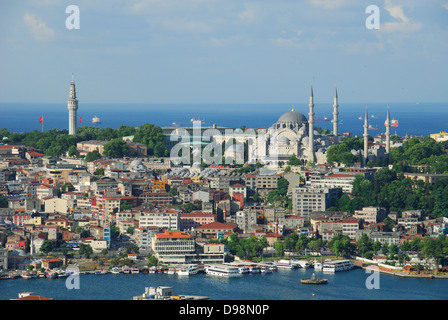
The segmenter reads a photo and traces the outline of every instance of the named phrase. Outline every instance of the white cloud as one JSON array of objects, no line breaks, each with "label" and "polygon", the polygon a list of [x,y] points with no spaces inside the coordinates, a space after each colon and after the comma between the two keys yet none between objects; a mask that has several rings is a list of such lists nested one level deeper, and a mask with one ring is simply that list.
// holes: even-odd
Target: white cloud
[{"label": "white cloud", "polygon": [[49,41],[54,39],[55,35],[55,31],[47,26],[46,23],[38,18],[36,18],[34,14],[32,14],[26,13],[23,18],[25,24],[36,41]]},{"label": "white cloud", "polygon": [[244,4],[245,10],[243,11],[238,13],[238,16],[240,20],[244,22],[251,23],[259,19],[262,15],[262,11],[260,7],[257,4],[253,3],[246,3]]},{"label": "white cloud", "polygon": [[397,20],[392,22],[387,22],[381,25],[380,30],[383,32],[390,32],[388,33],[397,32],[412,32],[420,30],[423,26],[423,24],[418,22],[412,22],[405,14],[402,7],[398,5],[392,5],[391,0],[385,0],[385,9],[389,14],[389,15]]}]

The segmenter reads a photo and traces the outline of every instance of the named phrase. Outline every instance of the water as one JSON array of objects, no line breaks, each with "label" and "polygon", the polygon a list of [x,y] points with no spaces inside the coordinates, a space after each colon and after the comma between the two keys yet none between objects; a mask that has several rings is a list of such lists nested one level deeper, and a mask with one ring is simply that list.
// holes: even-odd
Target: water
[{"label": "water", "polygon": [[[186,277],[164,274],[138,274],[100,275],[88,274],[80,275],[79,284],[79,289],[66,289],[66,279],[33,279],[29,280],[19,279],[0,281],[0,300],[6,300],[17,297],[19,292],[30,291],[42,296],[53,298],[57,300],[128,300],[143,293],[146,287],[153,286],[172,286],[174,294],[183,294],[209,296],[211,300],[448,300],[448,279],[430,279],[404,278],[383,274],[379,274],[379,289],[367,289],[366,280],[371,274],[359,269],[329,274],[315,271],[311,269],[297,269],[295,270],[281,270],[268,274],[246,274],[239,278],[228,279],[202,274]],[[313,273],[330,281],[325,285],[305,285],[300,283],[300,279],[310,277]]]},{"label": "water", "polygon": [[[117,128],[121,125],[139,126],[149,122],[159,126],[170,126],[175,122],[184,126],[191,126],[191,118],[205,120],[205,126],[217,125],[234,128],[245,126],[251,128],[267,128],[277,121],[282,114],[291,110],[291,105],[294,105],[295,111],[303,113],[308,119],[308,106],[304,104],[101,104],[83,103],[79,101],[78,120],[82,116],[82,122],[77,124],[92,126],[91,120],[94,116],[98,116],[102,122],[97,126],[101,128]],[[66,103],[55,104],[0,103],[0,128],[6,128],[10,131],[25,132],[42,129],[39,119],[42,115],[44,119],[43,129],[68,129],[68,114]],[[392,127],[390,132],[403,136],[407,134],[412,135],[426,135],[443,131],[448,131],[448,103],[389,103],[391,118],[399,121],[399,127]],[[356,135],[363,135],[363,121],[357,118],[364,115],[366,103],[349,103],[339,105],[339,119],[343,121],[339,126],[339,133],[350,132]],[[379,129],[369,131],[372,136],[385,132],[384,122],[387,110],[387,104],[382,103],[368,104],[369,119],[370,124]],[[314,110],[317,117],[321,119],[325,116],[332,118],[332,104],[316,104]],[[318,121],[314,124],[332,130],[332,121]],[[370,118],[372,114],[379,118]]]}]

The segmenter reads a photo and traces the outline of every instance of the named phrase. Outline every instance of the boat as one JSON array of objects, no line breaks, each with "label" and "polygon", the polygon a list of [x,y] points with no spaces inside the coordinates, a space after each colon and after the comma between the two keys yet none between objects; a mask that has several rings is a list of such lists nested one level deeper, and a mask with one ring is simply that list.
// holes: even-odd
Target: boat
[{"label": "boat", "polygon": [[153,266],[149,268],[148,273],[155,274],[157,269],[155,266]]},{"label": "boat", "polygon": [[122,268],[122,272],[125,274],[129,274],[131,273],[131,269],[127,266],[123,266]]},{"label": "boat", "polygon": [[30,279],[37,278],[37,274],[29,272],[23,272],[21,275],[22,278],[27,280]]},{"label": "boat", "polygon": [[111,273],[114,274],[120,274],[120,269],[117,267],[115,267],[111,269]]},{"label": "boat", "polygon": [[376,115],[371,115],[371,118],[375,119],[379,119],[381,117],[374,116]]},{"label": "boat", "polygon": [[40,278],[45,278],[45,272],[40,271],[37,273],[37,277]]},{"label": "boat", "polygon": [[319,119],[317,116],[315,119],[315,121],[329,121],[329,118],[326,116],[324,116],[323,119]]},{"label": "boat", "polygon": [[300,280],[301,283],[304,284],[326,284],[328,283],[328,279],[321,278],[317,277],[313,272],[313,275],[309,278],[305,278]]},{"label": "boat", "polygon": [[138,296],[134,296],[132,300],[207,300],[210,298],[206,296],[186,295],[173,295],[173,287],[163,286],[156,287],[145,287],[145,291],[142,295]]},{"label": "boat", "polygon": [[162,267],[157,267],[156,272],[156,273],[161,274],[165,273],[164,272],[164,268]]},{"label": "boat", "polygon": [[94,274],[99,275],[103,275],[108,273],[108,271],[104,269],[96,269],[94,272]]},{"label": "boat", "polygon": [[290,270],[294,269],[294,267],[289,260],[281,260],[274,263],[276,267],[280,270],[280,269],[285,270]]},{"label": "boat", "polygon": [[260,268],[261,273],[264,274],[272,273],[273,272],[269,267],[263,266]]},{"label": "boat", "polygon": [[141,271],[143,275],[144,274],[148,274],[149,272],[148,268],[147,267],[143,267]]},{"label": "boat", "polygon": [[95,115],[92,119],[92,123],[95,124],[100,124],[101,122],[100,118],[96,116]]},{"label": "boat", "polygon": [[243,275],[239,272],[239,268],[237,266],[233,266],[221,264],[213,264],[205,266],[205,270],[206,274],[210,275],[223,277],[228,278],[233,278],[240,277]]},{"label": "boat", "polygon": [[374,127],[371,125],[369,125],[368,128],[368,130],[378,130],[378,127]]},{"label": "boat", "polygon": [[69,276],[69,273],[64,270],[58,270],[57,273],[57,277],[60,278],[65,278]]},{"label": "boat", "polygon": [[131,269],[131,274],[139,274],[140,272],[140,271],[137,266],[133,266]]},{"label": "boat", "polygon": [[176,274],[176,268],[174,267],[169,267],[167,273],[173,275],[171,274]]},{"label": "boat", "polygon": [[261,271],[261,268],[259,266],[255,265],[252,265],[248,266],[249,273],[253,274],[258,273],[262,272]]},{"label": "boat", "polygon": [[199,269],[197,265],[195,264],[188,264],[190,265],[185,265],[180,268],[177,273],[177,274],[181,276],[185,276],[196,275],[199,271]]},{"label": "boat", "polygon": [[324,262],[322,270],[324,272],[330,272],[332,273],[342,271],[350,270],[354,268],[354,263],[350,260],[336,260],[332,261],[328,261]]},{"label": "boat", "polygon": [[307,269],[311,267],[311,265],[307,262],[309,261],[301,260],[294,260],[292,261],[294,265],[295,265],[299,268]]},{"label": "boat", "polygon": [[250,272],[249,271],[248,267],[244,266],[239,266],[238,268],[240,273],[242,274],[246,274]]},{"label": "boat", "polygon": [[56,272],[51,270],[47,270],[46,272],[45,270],[45,277],[48,278],[52,279],[57,278],[57,274]]}]

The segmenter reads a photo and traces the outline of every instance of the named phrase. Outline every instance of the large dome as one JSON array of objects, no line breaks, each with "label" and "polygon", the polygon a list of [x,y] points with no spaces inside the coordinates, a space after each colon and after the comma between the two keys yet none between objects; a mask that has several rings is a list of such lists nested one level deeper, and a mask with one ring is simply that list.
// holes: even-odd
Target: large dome
[{"label": "large dome", "polygon": [[301,113],[294,111],[294,109],[292,109],[292,110],[283,114],[278,120],[278,122],[285,122],[294,123],[303,122],[307,122],[307,118]]}]

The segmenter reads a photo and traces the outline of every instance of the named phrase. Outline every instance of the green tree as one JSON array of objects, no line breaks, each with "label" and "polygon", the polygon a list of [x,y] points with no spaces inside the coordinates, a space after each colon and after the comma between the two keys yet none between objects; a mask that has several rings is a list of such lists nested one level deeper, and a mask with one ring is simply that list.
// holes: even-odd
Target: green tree
[{"label": "green tree", "polygon": [[127,143],[123,140],[119,138],[115,139],[113,139],[104,145],[104,155],[108,156],[109,157],[120,158],[125,156],[128,152],[128,147]]},{"label": "green tree", "polygon": [[97,149],[90,152],[88,152],[85,158],[86,161],[89,162],[94,161],[100,159],[101,159],[101,155],[98,150],[99,149]]}]

